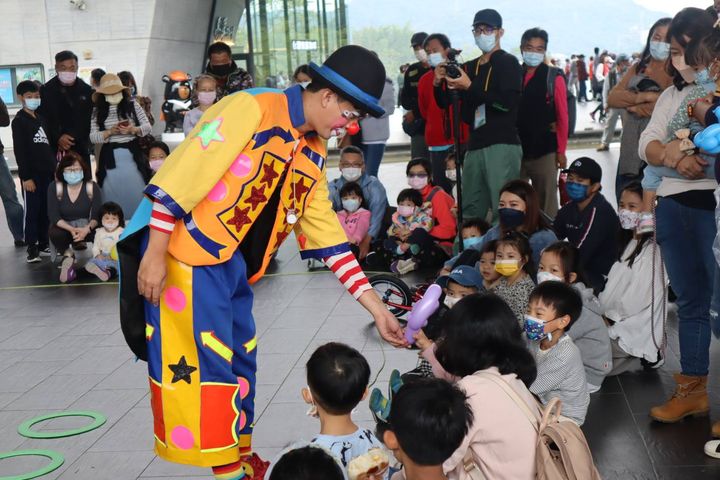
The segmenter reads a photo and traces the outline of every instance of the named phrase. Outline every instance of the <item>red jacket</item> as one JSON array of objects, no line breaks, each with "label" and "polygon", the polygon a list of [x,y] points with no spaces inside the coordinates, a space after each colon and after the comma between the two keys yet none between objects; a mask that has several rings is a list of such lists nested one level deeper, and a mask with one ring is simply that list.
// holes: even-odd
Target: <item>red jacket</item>
[{"label": "red jacket", "polygon": [[[421,115],[426,122],[425,134],[426,144],[430,147],[445,146],[454,144],[452,125],[451,107],[447,112],[439,107],[435,101],[433,81],[435,72],[431,70],[423,75],[420,80],[418,86],[418,104]],[[466,143],[469,135],[469,126],[461,121],[461,144]]]},{"label": "red jacket", "polygon": [[[442,189],[438,188],[431,201],[433,227],[428,234],[443,243],[448,243],[452,244],[457,233],[457,221],[451,211],[455,203],[454,199]],[[427,199],[434,187],[429,184],[420,191],[423,198],[423,202],[427,202]]]}]

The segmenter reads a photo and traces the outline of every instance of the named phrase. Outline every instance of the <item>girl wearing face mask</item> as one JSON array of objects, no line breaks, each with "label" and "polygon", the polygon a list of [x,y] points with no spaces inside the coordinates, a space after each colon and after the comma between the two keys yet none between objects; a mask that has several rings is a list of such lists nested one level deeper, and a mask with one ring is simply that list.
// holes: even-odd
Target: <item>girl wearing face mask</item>
[{"label": "girl wearing face mask", "polygon": [[60,275],[60,282],[65,283],[74,280],[76,276],[75,267],[74,249],[86,249],[85,244],[93,239],[93,233],[98,224],[98,217],[102,204],[102,191],[92,180],[92,174],[90,168],[76,152],[68,151],[63,157],[58,164],[55,175],[55,185],[50,187],[47,193],[48,215],[50,222],[49,237],[54,248],[62,257]]},{"label": "girl wearing face mask", "polygon": [[490,290],[506,302],[517,318],[518,322],[522,327],[528,307],[528,298],[535,286],[533,279],[534,273],[534,268],[530,262],[530,247],[527,239],[522,233],[509,232],[504,238],[497,241],[495,255],[495,270],[502,276]]},{"label": "girl wearing face mask", "polygon": [[85,270],[94,275],[104,282],[109,280],[118,270],[118,265],[116,253],[114,249],[124,229],[125,225],[123,212],[119,205],[113,202],[108,202],[103,204],[100,210],[99,216],[101,220],[101,224],[95,231],[95,235],[92,250],[93,257],[85,266]]},{"label": "girl wearing face mask", "polygon": [[421,195],[418,191],[411,189],[405,189],[399,193],[397,210],[392,217],[392,223],[387,232],[388,236],[384,244],[385,248],[395,259],[391,265],[391,270],[396,273],[404,274],[416,269],[420,262],[420,253],[432,244],[428,234],[432,227],[432,219],[425,210]]},{"label": "girl wearing face mask", "polygon": [[[512,180],[503,186],[500,192],[499,207],[499,224],[491,228],[483,238],[483,242],[469,247],[482,252],[484,243],[501,238],[509,232],[520,232],[528,236],[531,252],[531,263],[533,268],[537,268],[541,253],[547,246],[558,240],[550,225],[541,211],[538,195],[534,188],[527,182],[523,180]],[[445,263],[445,268],[449,270],[459,258],[458,256]]]},{"label": "girl wearing face mask", "polygon": [[354,182],[349,182],[344,185],[340,191],[340,195],[342,204],[342,209],[337,212],[338,219],[345,232],[352,249],[357,258],[359,253],[358,246],[368,233],[370,225],[371,216],[371,212],[363,207],[365,202],[360,185]]},{"label": "girl wearing face mask", "polygon": [[548,246],[542,253],[537,279],[538,285],[547,281],[558,281],[572,285],[582,299],[583,305],[582,312],[571,330],[567,332],[580,350],[586,374],[588,391],[592,393],[599,390],[605,377],[610,373],[613,364],[612,360],[611,345],[607,327],[602,317],[603,311],[592,289],[585,286],[580,276],[579,253],[578,249],[568,242],[563,241]]},{"label": "girl wearing face mask", "polygon": [[150,168],[153,174],[158,171],[163,164],[170,153],[169,148],[165,142],[157,141],[150,144],[149,149],[148,157],[149,163]]},{"label": "girl wearing face mask", "polygon": [[643,162],[638,153],[638,142],[650,119],[656,102],[663,91],[672,84],[673,79],[666,71],[665,64],[669,57],[670,45],[667,40],[667,32],[671,18],[661,18],[651,27],[639,62],[632,66],[615,87],[608,92],[607,103],[610,108],[621,110],[623,133],[621,141],[616,180],[616,194],[618,199],[623,186],[637,177]]},{"label": "girl wearing face mask", "polygon": [[641,363],[647,368],[659,368],[664,362],[658,347],[662,344],[666,315],[665,308],[668,280],[663,267],[661,251],[653,241],[652,234],[638,234],[636,227],[642,207],[642,187],[636,182],[627,185],[621,193],[619,208],[619,216],[623,230],[621,237],[620,254],[618,260],[610,270],[605,290],[600,294],[599,298],[605,317],[611,324],[608,330],[612,340],[613,362],[613,374],[618,374],[636,367]]},{"label": "girl wearing face mask", "polygon": [[455,202],[453,198],[441,188],[433,185],[431,176],[432,168],[431,164],[427,159],[417,158],[410,161],[405,169],[409,186],[420,193],[422,201],[432,218],[432,228],[420,240],[425,247],[432,248],[433,243],[439,247],[436,251],[439,255],[428,256],[427,261],[435,266],[435,262],[444,260],[452,250],[452,246],[457,234],[457,221],[453,213]]},{"label": "girl wearing face mask", "polygon": [[204,74],[199,76],[195,80],[195,85],[193,91],[193,95],[197,100],[193,99],[193,104],[199,105],[192,109],[184,115],[183,126],[183,132],[187,137],[200,120],[205,111],[215,103],[217,98],[217,81],[214,77]]},{"label": "girl wearing face mask", "polygon": [[129,88],[124,86],[118,76],[112,73],[108,73],[102,77],[100,86],[93,95],[95,106],[92,114],[90,140],[97,145],[101,145],[97,162],[96,178],[103,191],[105,200],[119,204],[127,216],[132,215],[142,199],[144,187],[151,175],[148,161],[142,150],[138,139],[151,133],[151,126],[143,110],[138,103],[131,99]]}]

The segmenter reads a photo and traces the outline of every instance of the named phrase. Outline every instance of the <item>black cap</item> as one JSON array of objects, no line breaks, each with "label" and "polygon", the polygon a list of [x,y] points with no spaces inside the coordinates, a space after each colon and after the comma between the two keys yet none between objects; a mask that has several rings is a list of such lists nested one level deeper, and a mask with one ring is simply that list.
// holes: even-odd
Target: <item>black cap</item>
[{"label": "black cap", "polygon": [[413,34],[411,38],[411,45],[413,48],[417,46],[423,46],[424,43],[426,39],[429,35],[425,32],[418,32],[414,34]]},{"label": "black cap", "polygon": [[477,12],[474,18],[473,26],[476,26],[482,24],[490,26],[496,28],[502,28],[502,17],[496,10],[492,9],[484,9]]},{"label": "black cap", "polygon": [[572,162],[569,168],[563,170],[563,173],[573,173],[585,179],[589,179],[593,183],[599,183],[602,178],[602,170],[599,164],[594,160],[588,157],[581,157]]},{"label": "black cap", "polygon": [[366,111],[372,116],[378,118],[384,115],[385,111],[379,104],[385,84],[386,74],[385,68],[377,55],[363,47],[355,45],[342,46],[331,54],[321,66],[310,61],[310,75],[313,79],[320,77],[331,85],[333,89],[357,108]]}]

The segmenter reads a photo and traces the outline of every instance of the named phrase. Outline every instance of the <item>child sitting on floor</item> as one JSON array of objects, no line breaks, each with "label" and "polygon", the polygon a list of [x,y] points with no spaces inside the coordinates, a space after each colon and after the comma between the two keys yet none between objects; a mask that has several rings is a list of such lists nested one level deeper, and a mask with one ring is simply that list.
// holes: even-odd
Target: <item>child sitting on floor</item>
[{"label": "child sitting on floor", "polygon": [[486,242],[480,254],[480,258],[476,267],[479,271],[483,279],[483,289],[487,291],[492,290],[501,276],[495,269],[495,253],[497,246],[497,240],[491,240],[493,241]]},{"label": "child sitting on floor", "polygon": [[588,390],[590,394],[599,390],[605,377],[610,373],[613,367],[611,345],[607,327],[602,317],[602,308],[599,301],[591,289],[585,286],[579,272],[579,253],[577,248],[568,242],[563,241],[552,244],[544,249],[541,256],[537,278],[538,284],[548,281],[559,281],[572,285],[581,296],[583,304],[582,313],[568,334],[580,350],[588,382]]},{"label": "child sitting on floor", "polygon": [[379,424],[377,433],[381,433],[385,444],[394,454],[395,458],[402,463],[404,469],[393,475],[392,480],[443,480],[447,478],[443,471],[443,464],[461,444],[473,421],[473,416],[464,393],[456,387],[442,380],[434,379],[427,379],[403,385],[393,397],[387,424]]},{"label": "child sitting on floor", "polygon": [[311,443],[325,447],[334,454],[346,469],[354,458],[364,455],[373,448],[382,448],[382,445],[371,431],[359,428],[352,420],[351,412],[367,396],[370,373],[369,363],[357,350],[340,343],[328,343],[318,348],[307,361],[307,387],[302,390],[303,400],[311,406],[308,414],[320,419],[321,427],[320,433]]},{"label": "child sitting on floor", "polygon": [[362,207],[365,203],[364,197],[360,185],[354,182],[348,182],[340,189],[340,195],[343,208],[337,212],[338,219],[345,232],[352,250],[356,257],[359,257],[359,248],[358,246],[367,235],[370,227],[371,215],[370,211]]},{"label": "child sitting on floor", "polygon": [[118,261],[112,258],[112,253],[125,227],[124,215],[121,206],[114,202],[107,202],[102,205],[100,212],[101,226],[95,230],[94,240],[92,249],[93,257],[85,266],[86,271],[96,276],[103,282],[108,281],[118,269]]},{"label": "child sitting on floor", "polygon": [[524,317],[527,311],[529,296],[535,286],[532,277],[531,251],[527,238],[522,234],[510,231],[505,237],[497,241],[495,253],[495,269],[502,277],[492,286],[492,291],[506,302],[516,316],[520,325],[524,323]]},{"label": "child sitting on floor", "polygon": [[401,191],[397,199],[398,205],[397,210],[392,216],[392,224],[387,231],[388,237],[385,241],[385,248],[398,258],[391,266],[391,270],[396,273],[404,274],[415,269],[418,263],[413,257],[419,254],[421,250],[420,244],[415,241],[414,234],[417,230],[424,230],[428,232],[433,228],[432,218],[423,208],[423,198],[419,191],[412,189],[406,189]]},{"label": "child sitting on floor", "polygon": [[302,446],[294,446],[282,453],[279,459],[272,464],[265,477],[271,480],[314,480],[322,478],[324,480],[347,480],[339,462],[325,449],[320,446],[311,444]]},{"label": "child sitting on floor", "polygon": [[537,377],[530,387],[530,391],[537,395],[544,405],[557,396],[562,402],[562,414],[582,426],[584,422],[590,400],[587,385],[587,381],[580,351],[567,332],[578,319],[582,311],[582,298],[570,285],[556,281],[546,281],[534,289],[530,297],[528,314],[525,320],[525,331],[530,343],[530,348],[535,356],[537,367]]}]

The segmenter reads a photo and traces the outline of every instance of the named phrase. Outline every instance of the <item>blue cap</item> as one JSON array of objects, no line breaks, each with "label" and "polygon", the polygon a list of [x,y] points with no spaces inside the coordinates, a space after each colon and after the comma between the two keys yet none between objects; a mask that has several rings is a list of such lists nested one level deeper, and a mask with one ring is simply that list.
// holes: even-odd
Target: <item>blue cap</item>
[{"label": "blue cap", "polygon": [[474,287],[479,290],[483,290],[483,279],[479,271],[473,267],[468,265],[461,265],[452,270],[449,275],[440,277],[435,283],[446,289],[449,279],[462,286],[469,287]]}]

